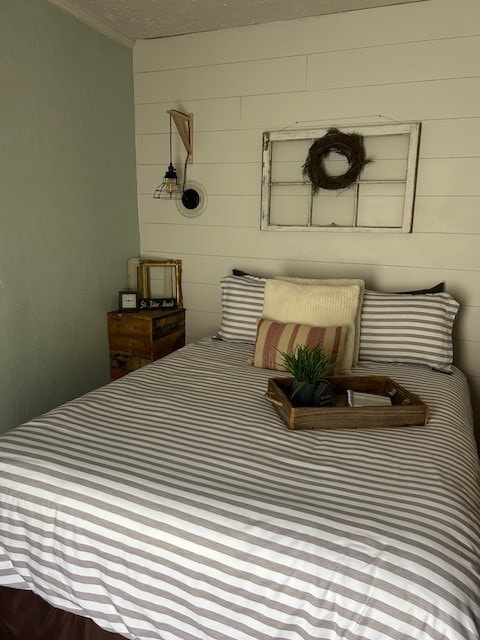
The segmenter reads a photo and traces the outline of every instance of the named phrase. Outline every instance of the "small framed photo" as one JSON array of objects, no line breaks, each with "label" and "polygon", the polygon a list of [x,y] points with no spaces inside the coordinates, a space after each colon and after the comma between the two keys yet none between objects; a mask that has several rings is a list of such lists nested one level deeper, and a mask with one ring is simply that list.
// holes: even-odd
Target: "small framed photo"
[{"label": "small framed photo", "polygon": [[119,311],[124,312],[133,312],[137,311],[138,305],[138,294],[134,291],[119,291]]}]

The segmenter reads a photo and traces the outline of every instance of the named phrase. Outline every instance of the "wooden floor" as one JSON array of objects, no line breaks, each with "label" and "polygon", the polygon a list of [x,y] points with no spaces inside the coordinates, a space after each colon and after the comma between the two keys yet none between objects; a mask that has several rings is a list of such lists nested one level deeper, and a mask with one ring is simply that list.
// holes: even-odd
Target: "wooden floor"
[{"label": "wooden floor", "polygon": [[0,640],[125,640],[123,636],[103,630],[90,619],[72,614],[51,606],[40,597],[29,591],[0,587]]}]

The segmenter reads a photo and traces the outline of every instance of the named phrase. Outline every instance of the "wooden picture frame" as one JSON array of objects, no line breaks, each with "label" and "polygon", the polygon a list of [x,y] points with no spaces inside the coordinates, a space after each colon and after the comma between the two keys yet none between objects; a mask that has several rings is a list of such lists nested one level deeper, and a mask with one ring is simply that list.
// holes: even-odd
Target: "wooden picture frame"
[{"label": "wooden picture frame", "polygon": [[[139,262],[139,273],[140,285],[139,296],[140,300],[148,300],[152,299],[151,292],[151,273],[152,269],[157,269],[170,270],[170,278],[172,290],[172,297],[174,300],[174,308],[181,308],[183,305],[183,299],[181,283],[182,269],[182,260],[155,260],[141,259]],[[164,273],[164,280],[167,281],[168,277],[168,273]]]}]

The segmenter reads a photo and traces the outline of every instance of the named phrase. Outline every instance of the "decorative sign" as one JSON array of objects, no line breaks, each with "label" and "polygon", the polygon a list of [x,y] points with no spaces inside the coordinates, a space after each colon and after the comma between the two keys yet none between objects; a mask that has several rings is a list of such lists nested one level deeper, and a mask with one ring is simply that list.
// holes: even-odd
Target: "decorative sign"
[{"label": "decorative sign", "polygon": [[173,298],[146,298],[140,299],[139,306],[138,305],[139,310],[153,310],[168,309],[172,309],[176,308],[176,300]]}]

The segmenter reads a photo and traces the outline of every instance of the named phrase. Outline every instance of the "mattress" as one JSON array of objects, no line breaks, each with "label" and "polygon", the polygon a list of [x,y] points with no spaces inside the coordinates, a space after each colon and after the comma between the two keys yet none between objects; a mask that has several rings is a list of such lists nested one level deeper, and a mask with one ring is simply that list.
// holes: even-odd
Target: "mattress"
[{"label": "mattress", "polygon": [[480,508],[478,460],[472,430],[472,415],[465,376],[456,368],[450,376],[418,366],[365,364],[354,369],[356,375],[387,375],[421,397],[431,408],[428,426],[368,430],[289,431],[263,396],[272,372],[247,364],[253,346],[207,338],[12,430],[0,438],[0,584],[33,591],[58,608],[91,618],[101,627],[133,640],[378,640],[478,640],[480,624]]}]

